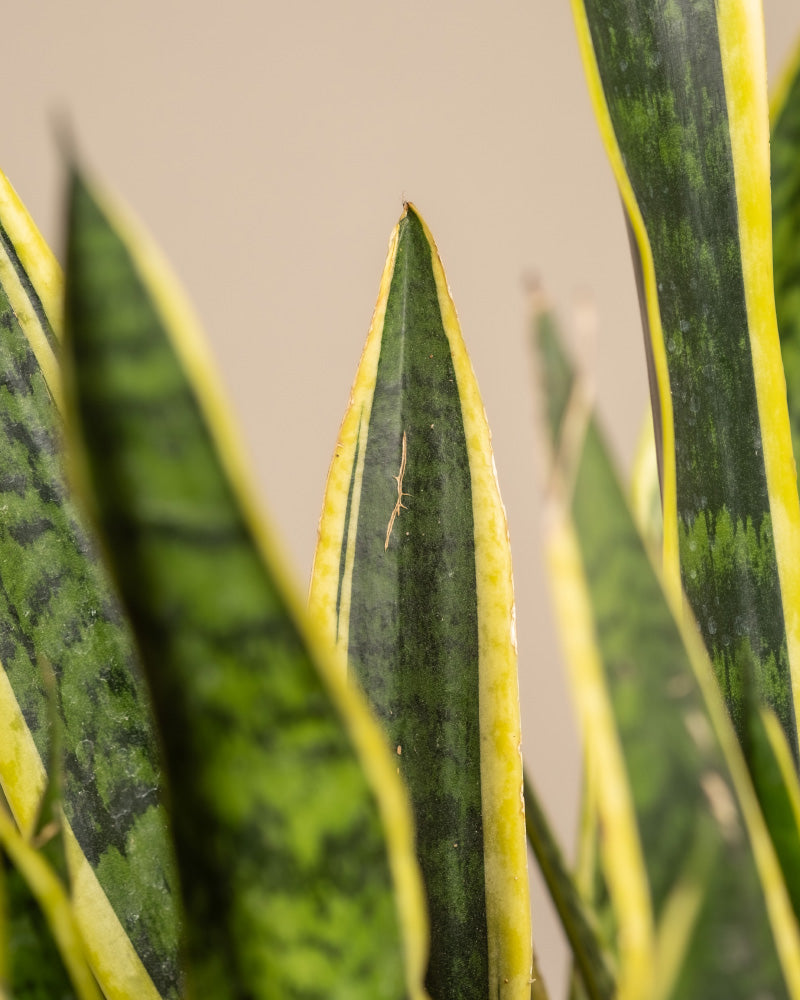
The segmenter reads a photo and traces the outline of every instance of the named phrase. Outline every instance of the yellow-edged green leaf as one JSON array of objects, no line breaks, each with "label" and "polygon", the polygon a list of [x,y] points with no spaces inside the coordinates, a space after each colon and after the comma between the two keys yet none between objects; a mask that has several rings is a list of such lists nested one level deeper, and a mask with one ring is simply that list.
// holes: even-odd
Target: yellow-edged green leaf
[{"label": "yellow-edged green leaf", "polygon": [[[607,963],[614,971],[615,979],[618,962],[615,946],[618,937],[614,912],[610,899],[599,854],[600,835],[596,795],[597,782],[593,775],[593,758],[585,757],[579,819],[574,883],[586,908],[589,912],[601,946],[607,956]],[[580,968],[573,957],[571,967],[569,994],[570,1000],[586,1000],[587,994]]]},{"label": "yellow-edged green leaf", "polygon": [[777,861],[707,659],[692,628],[677,625],[628,510],[600,434],[558,342],[551,317],[540,317],[539,334],[555,460],[549,543],[553,587],[588,756],[594,761],[603,864],[618,922],[619,996],[684,998],[700,996],[752,997],[762,992],[775,996],[800,996],[800,936]]},{"label": "yellow-edged green leaf", "polygon": [[771,105],[771,166],[774,278],[777,317],[786,382],[788,404],[795,458],[800,452],[800,157],[800,47],[786,68]]},{"label": "yellow-edged green leaf", "polygon": [[[798,235],[800,231],[800,173],[797,156],[800,145],[800,50],[790,61],[772,104],[771,144],[774,271],[776,303],[786,381],[794,450],[797,451],[800,410],[800,280],[798,276]],[[773,713],[755,713],[750,718],[744,742],[750,768],[796,912],[800,914],[800,867],[798,831],[790,804],[792,795],[790,785],[797,782],[794,769],[778,766],[779,742],[774,728],[777,721]],[[659,494],[654,440],[651,429],[642,433],[633,474],[633,508],[640,532],[647,538],[652,536],[655,521],[651,513]]]},{"label": "yellow-edged green leaf", "polygon": [[795,914],[800,918],[800,787],[791,751],[779,722],[773,713],[763,709],[751,722],[748,733],[748,760],[764,816],[784,877]]},{"label": "yellow-edged green leaf", "polygon": [[[60,270],[7,180],[0,174],[0,502],[0,722],[0,784],[21,831],[29,837],[37,828],[54,761],[63,753],[64,841],[78,921],[87,942],[94,970],[109,1000],[154,999],[178,995],[177,916],[172,898],[173,864],[159,792],[160,772],[150,710],[129,631],[90,538],[69,495],[62,467],[61,389],[58,362],[62,283]],[[55,677],[59,751],[55,748],[44,678],[49,669]]]},{"label": "yellow-edged green leaf", "polygon": [[[101,1000],[101,995],[89,965],[87,952],[67,891],[41,853],[28,843],[17,830],[10,816],[4,808],[0,807],[0,849],[7,856],[40,908],[78,1000]],[[19,1000],[36,995],[32,987],[40,989],[64,985],[57,970],[49,969],[50,976],[43,981],[36,978],[42,970],[22,969],[22,980],[19,984],[12,978],[15,970],[11,964],[13,993]],[[11,957],[12,963],[28,956],[15,952]],[[52,962],[54,956],[47,956],[47,961]],[[35,921],[32,928],[39,929]]]},{"label": "yellow-edged green leaf", "polygon": [[[8,897],[8,946],[10,958],[8,980],[9,993],[17,1000],[39,1000],[48,996],[74,1000],[74,994],[64,962],[49,928],[47,920],[21,871],[13,865],[8,870],[6,882]],[[63,745],[57,686],[54,674],[43,665],[43,674],[48,704],[49,751],[47,765],[47,785],[42,797],[36,823],[27,838],[44,864],[49,865],[53,877],[66,885],[68,880],[62,813],[63,791]],[[8,812],[7,805],[3,802],[0,807]]]},{"label": "yellow-edged green leaf", "polygon": [[76,995],[46,920],[26,881],[15,867],[8,865],[5,875],[8,903],[7,940],[8,950],[7,975],[0,980],[0,996],[4,1000],[11,995],[16,1000],[38,1000],[52,997],[67,1000],[74,1000]]},{"label": "yellow-edged green leaf", "polygon": [[566,867],[560,850],[531,783],[525,775],[524,784],[525,818],[528,840],[546,883],[572,952],[572,957],[583,983],[583,995],[594,1000],[615,997],[615,978],[612,969],[613,963],[600,942],[591,913],[584,903]]},{"label": "yellow-edged green leaf", "polygon": [[247,484],[248,479],[195,324],[156,250],[76,171],[70,183],[66,307],[68,356],[76,434],[82,443],[76,459],[122,595],[136,631],[162,737],[185,914],[189,989],[198,997],[231,998],[420,998],[425,942],[425,924],[407,804],[380,734],[356,694],[329,664],[288,585]]},{"label": "yellow-edged green leaf", "polygon": [[651,366],[664,502],[664,575],[676,602],[682,585],[702,632],[739,736],[745,741],[748,717],[760,702],[774,709],[797,758],[795,711],[800,660],[800,580],[800,516],[778,340],[771,269],[769,147],[763,31],[760,6],[745,0],[717,4],[711,0],[611,0],[573,0],[577,29],[595,109],[633,233]]},{"label": "yellow-edged green leaf", "polygon": [[[785,68],[770,104],[771,132],[770,136],[773,254],[776,309],[786,383],[794,455],[800,451],[800,272],[798,268],[800,237],[800,171],[798,153],[800,146],[800,46]],[[643,426],[637,448],[632,479],[632,508],[640,531],[647,540],[658,526],[659,536],[661,513],[656,451],[651,412]]]},{"label": "yellow-edged green leaf", "polygon": [[418,849],[431,919],[431,953],[426,982],[435,1000],[530,997],[531,940],[524,824],[511,564],[504,512],[499,497],[485,415],[433,238],[415,209],[408,204],[392,236],[376,309],[329,474],[310,594],[310,613],[365,691],[384,728],[399,771],[408,783],[418,827]]}]

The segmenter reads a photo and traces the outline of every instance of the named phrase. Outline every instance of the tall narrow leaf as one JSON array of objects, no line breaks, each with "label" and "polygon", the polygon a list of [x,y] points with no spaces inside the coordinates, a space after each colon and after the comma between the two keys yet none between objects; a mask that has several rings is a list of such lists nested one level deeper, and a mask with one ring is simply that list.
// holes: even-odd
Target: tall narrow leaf
[{"label": "tall narrow leaf", "polygon": [[[41,851],[37,850],[20,835],[5,808],[0,806],[0,849],[9,859],[15,871],[40,908],[46,926],[56,946],[63,967],[58,969],[55,979],[30,981],[20,977],[18,982],[9,976],[16,996],[21,1000],[37,995],[32,987],[43,989],[48,986],[63,989],[64,981],[57,976],[65,970],[74,989],[76,1000],[101,1000],[100,992],[90,968],[86,948],[67,892]],[[25,957],[25,947],[11,955],[11,963]],[[52,946],[49,941],[34,943],[45,949]],[[47,961],[54,962],[55,956],[50,955]]]},{"label": "tall narrow leaf", "polygon": [[73,411],[83,447],[81,471],[142,654],[163,742],[186,923],[189,986],[193,995],[226,998],[323,997],[365,999],[419,997],[425,928],[411,848],[410,816],[381,738],[357,697],[328,665],[290,592],[247,488],[242,465],[195,328],[157,253],[77,172],[71,178],[66,306]]},{"label": "tall narrow leaf", "polygon": [[651,359],[663,489],[665,574],[675,601],[682,583],[703,635],[740,738],[747,747],[749,719],[760,701],[776,712],[796,759],[798,752],[795,712],[800,664],[800,617],[791,610],[800,604],[800,517],[777,333],[771,271],[769,149],[763,31],[759,6],[746,0],[682,0],[654,4],[646,0],[573,0],[581,48],[598,119],[630,222],[647,326],[646,343]]},{"label": "tall narrow leaf", "polygon": [[604,950],[590,909],[582,899],[567,869],[560,850],[532,786],[526,774],[524,782],[525,815],[528,840],[547,886],[571,949],[574,963],[581,980],[584,994],[590,1000],[609,1000],[617,994],[612,959]]},{"label": "tall narrow leaf", "polygon": [[525,844],[511,569],[505,518],[497,487],[486,420],[437,251],[426,225],[409,204],[392,236],[376,309],[329,475],[310,596],[311,613],[365,691],[385,729],[398,769],[409,785],[418,827],[418,848],[431,918],[431,954],[426,983],[435,1000],[529,997],[531,948]]},{"label": "tall narrow leaf", "polygon": [[540,320],[540,341],[555,462],[549,542],[554,591],[588,753],[594,760],[603,863],[619,925],[620,997],[773,996],[800,996],[800,939],[786,890],[737,745],[711,678],[711,669],[691,629],[677,626],[628,510],[596,424],[592,420],[547,316]]},{"label": "tall narrow leaf", "polygon": [[[0,784],[21,830],[28,837],[37,826],[52,748],[52,723],[58,726],[64,760],[64,836],[78,921],[88,946],[94,970],[109,999],[176,997],[179,989],[176,912],[172,894],[172,860],[160,798],[160,771],[150,712],[130,634],[109,581],[67,488],[62,468],[61,386],[58,365],[62,281],[61,272],[7,180],[0,174],[0,508],[0,745]],[[56,680],[56,718],[49,712],[43,677],[51,669]]]},{"label": "tall narrow leaf", "polygon": [[800,49],[798,49],[785,72],[772,104],[771,153],[771,173],[774,277],[777,318],[780,335],[795,458],[800,454],[800,154]]}]

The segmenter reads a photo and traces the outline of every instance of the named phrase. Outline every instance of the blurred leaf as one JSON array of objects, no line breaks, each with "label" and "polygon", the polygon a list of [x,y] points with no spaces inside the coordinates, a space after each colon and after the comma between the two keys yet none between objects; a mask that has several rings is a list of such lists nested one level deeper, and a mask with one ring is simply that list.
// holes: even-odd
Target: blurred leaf
[{"label": "blurred leaf", "polygon": [[[95,972],[109,998],[178,996],[177,918],[172,897],[173,865],[159,793],[159,766],[149,707],[129,631],[90,538],[69,495],[62,468],[61,386],[58,364],[62,275],[8,181],[0,174],[0,509],[0,730],[0,782],[19,827],[27,837],[53,814],[54,762],[63,759],[64,847],[70,867],[77,917],[87,940]],[[56,689],[48,699],[44,677],[51,670]]]},{"label": "blurred leaf", "polygon": [[[616,971],[618,963],[615,947],[618,937],[616,921],[599,853],[600,831],[597,804],[597,784],[591,759],[585,757],[579,819],[574,883],[586,908],[590,911],[600,944],[608,956],[607,963]],[[587,994],[579,966],[573,955],[571,965],[569,1000],[587,1000]]]},{"label": "blurred leaf", "polygon": [[[72,1000],[72,991],[65,992],[64,971],[68,976],[78,1000],[101,1000],[101,995],[89,966],[87,953],[66,890],[41,853],[23,839],[6,811],[0,807],[0,847],[15,869],[7,881],[16,888],[13,894],[9,893],[10,904],[20,906],[23,912],[10,911],[9,942],[11,949],[11,987],[17,1000],[58,1000],[62,995]],[[28,891],[34,897],[49,932],[42,934],[43,925],[37,914],[31,912]],[[49,938],[50,933],[57,949],[56,953]]]},{"label": "blurred leaf", "polygon": [[677,626],[626,505],[601,436],[557,338],[552,317],[540,317],[538,333],[553,452],[549,544],[552,581],[588,755],[594,760],[603,864],[619,926],[619,996],[684,998],[702,996],[752,997],[763,991],[774,996],[800,996],[800,938],[782,878],[738,748],[694,631]]},{"label": "blurred leaf", "polygon": [[431,955],[425,984],[436,999],[529,998],[531,945],[524,819],[520,806],[522,784],[519,710],[510,553],[504,512],[499,496],[485,414],[432,235],[412,205],[407,206],[393,234],[374,316],[329,474],[310,593],[310,613],[358,680],[384,727],[399,770],[408,783],[418,827],[417,844],[431,918]]},{"label": "blurred leaf", "polygon": [[12,996],[18,1000],[74,1000],[75,992],[41,910],[23,878],[15,868],[11,867],[5,872],[8,902],[8,948],[9,952],[8,975],[4,980],[6,992],[0,986],[0,998]]},{"label": "blurred leaf", "polygon": [[752,719],[748,734],[749,763],[764,816],[782,871],[795,914],[800,917],[800,786],[791,752],[782,729],[774,713],[764,710]]},{"label": "blurred leaf", "polygon": [[185,907],[189,989],[194,995],[224,998],[322,997],[373,1000],[421,996],[419,981],[424,953],[424,922],[412,853],[410,815],[380,736],[361,703],[317,648],[255,507],[207,358],[187,308],[155,249],[76,171],[70,185],[66,312],[74,427],[84,449],[75,458],[142,652],[164,747],[173,827]]},{"label": "blurred leaf", "polygon": [[586,996],[594,1000],[615,997],[615,979],[612,969],[612,960],[605,952],[597,934],[592,917],[580,896],[566,867],[560,850],[532,786],[526,774],[524,783],[525,818],[528,841],[535,855],[570,946],[573,958],[582,980]]},{"label": "blurred leaf", "polygon": [[649,407],[639,435],[633,466],[630,495],[631,511],[640,534],[648,548],[651,558],[655,561],[660,561],[663,544],[663,520],[656,448],[652,415],[652,411]]}]

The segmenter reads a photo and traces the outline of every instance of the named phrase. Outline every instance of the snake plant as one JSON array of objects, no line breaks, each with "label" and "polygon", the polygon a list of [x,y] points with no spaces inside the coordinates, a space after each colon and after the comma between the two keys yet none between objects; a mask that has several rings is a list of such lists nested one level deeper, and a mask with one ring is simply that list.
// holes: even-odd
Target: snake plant
[{"label": "snake plant", "polygon": [[0,181],[0,1000],[179,1000],[369,1000],[526,1000],[548,996],[532,946],[526,846],[539,863],[572,951],[574,1000],[677,1000],[713,996],[800,999],[800,800],[797,704],[800,693],[800,506],[793,454],[800,440],[800,57],[793,60],[768,109],[761,10],[753,0],[572,0],[578,41],[597,118],[621,194],[639,289],[652,408],[630,500],[619,482],[580,366],[571,360],[544,292],[534,294],[533,325],[547,455],[545,550],[584,746],[583,798],[576,863],[552,836],[543,805],[523,772],[511,556],[486,417],[435,240],[416,207],[407,203],[392,235],[370,330],[330,464],[308,603],[293,592],[272,527],[265,521],[197,323],[161,255],[136,221],[74,158],[67,163],[64,274],[7,180]]}]

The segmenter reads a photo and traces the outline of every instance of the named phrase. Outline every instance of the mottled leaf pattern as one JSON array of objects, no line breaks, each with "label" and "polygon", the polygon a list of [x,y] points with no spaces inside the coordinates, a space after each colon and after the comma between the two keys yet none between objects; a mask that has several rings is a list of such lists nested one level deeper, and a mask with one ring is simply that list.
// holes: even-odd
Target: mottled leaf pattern
[{"label": "mottled leaf pattern", "polygon": [[592,912],[583,901],[567,869],[560,849],[552,833],[544,811],[526,774],[524,785],[526,829],[529,843],[534,853],[569,942],[574,962],[582,983],[583,995],[591,1000],[609,1000],[615,996],[616,988],[612,959],[605,951],[599,938]]},{"label": "mottled leaf pattern", "polygon": [[195,995],[256,1000],[292,996],[378,1000],[419,995],[418,972],[424,925],[417,909],[409,825],[398,783],[376,732],[359,701],[314,650],[314,641],[283,579],[233,457],[236,447],[227,430],[197,336],[154,250],[121,221],[79,174],[73,174],[70,195],[66,312],[74,416],[84,448],[83,474],[124,601],[134,625],[162,734],[185,911],[189,986]]},{"label": "mottled leaf pattern", "polygon": [[589,756],[595,761],[603,862],[619,924],[620,995],[687,997],[710,995],[751,997],[763,991],[775,996],[796,995],[800,984],[796,925],[737,747],[724,716],[716,707],[717,691],[708,684],[708,661],[683,646],[691,631],[681,633],[673,618],[626,505],[598,428],[591,418],[556,337],[552,318],[544,317],[539,332],[555,467],[551,538],[553,582]]},{"label": "mottled leaf pattern", "polygon": [[101,1000],[101,994],[89,965],[88,954],[66,888],[48,863],[45,853],[26,841],[15,828],[12,818],[4,808],[0,808],[0,862],[4,854],[11,870],[7,879],[9,915],[9,986],[17,1000],[42,1000],[64,996],[78,1000]]},{"label": "mottled leaf pattern", "polygon": [[311,612],[365,691],[385,729],[398,769],[409,785],[418,827],[418,848],[431,919],[431,954],[426,983],[435,1000],[529,997],[531,961],[524,822],[520,806],[522,779],[510,554],[483,409],[433,239],[413,206],[408,205],[393,235],[376,310],[329,475],[310,599]]},{"label": "mottled leaf pattern", "polygon": [[[56,404],[61,395],[54,324],[61,320],[54,293],[61,288],[61,274],[8,183],[0,175],[0,512],[0,728],[9,735],[0,742],[0,783],[21,830],[29,833],[37,822],[51,751],[52,722],[58,726],[64,770],[63,801],[67,855],[70,859],[78,917],[89,944],[95,971],[109,997],[124,997],[131,987],[141,999],[178,996],[177,916],[173,898],[173,864],[159,792],[159,764],[149,705],[129,630],[92,542],[67,488],[62,465],[62,419]],[[47,670],[55,674],[55,721],[49,709],[43,680]]]},{"label": "mottled leaf pattern", "polygon": [[783,612],[797,600],[800,510],[791,462],[789,426],[780,388],[780,363],[771,279],[762,261],[769,258],[769,170],[762,27],[756,6],[736,0],[718,6],[711,0],[660,0],[656,3],[576,0],[574,7],[587,72],[601,126],[630,219],[653,373],[654,405],[661,445],[666,575],[676,593],[674,569],[680,559],[680,578],[704,637],[738,734],[746,746],[748,719],[762,702],[778,715],[794,754],[798,754],[791,666],[798,659],[796,618]]}]

